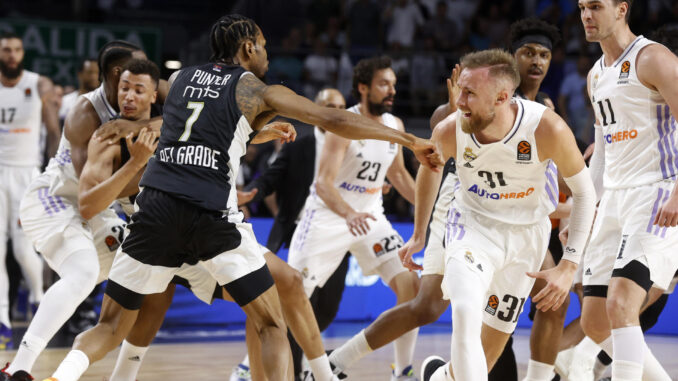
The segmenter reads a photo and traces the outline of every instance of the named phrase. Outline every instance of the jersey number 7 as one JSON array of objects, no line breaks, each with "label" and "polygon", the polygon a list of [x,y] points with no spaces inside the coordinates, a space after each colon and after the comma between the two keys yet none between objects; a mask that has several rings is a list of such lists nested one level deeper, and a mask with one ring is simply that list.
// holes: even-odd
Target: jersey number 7
[{"label": "jersey number 7", "polygon": [[184,131],[178,140],[181,141],[188,141],[192,130],[193,125],[197,120],[204,107],[204,102],[188,102],[187,108],[193,110],[190,116],[186,121]]}]

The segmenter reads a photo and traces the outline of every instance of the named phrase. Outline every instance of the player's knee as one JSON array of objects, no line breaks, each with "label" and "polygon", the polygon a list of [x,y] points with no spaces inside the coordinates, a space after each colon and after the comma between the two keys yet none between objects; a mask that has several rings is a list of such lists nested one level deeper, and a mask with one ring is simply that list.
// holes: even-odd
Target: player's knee
[{"label": "player's knee", "polygon": [[279,293],[288,295],[297,293],[300,295],[305,295],[303,285],[303,279],[301,273],[293,268],[285,265],[285,269],[282,274],[275,279],[277,288]]},{"label": "player's knee", "polygon": [[468,300],[461,300],[457,301],[454,301],[452,306],[454,330],[459,330],[465,333],[470,333],[477,332],[479,335],[482,325],[482,309],[478,308],[478,304]]},{"label": "player's knee", "polygon": [[417,296],[414,300],[408,302],[410,313],[416,317],[417,323],[419,327],[436,322],[445,310],[448,304],[440,300],[431,300],[428,298]]},{"label": "player's knee", "polygon": [[639,314],[638,310],[624,299],[614,295],[607,298],[606,303],[606,309],[607,315],[611,323],[614,325],[614,322],[619,321],[625,321],[629,318],[637,318]]},{"label": "player's knee", "polygon": [[609,326],[606,318],[600,319],[585,313],[581,315],[580,324],[585,335],[597,342],[604,340],[608,336]]}]

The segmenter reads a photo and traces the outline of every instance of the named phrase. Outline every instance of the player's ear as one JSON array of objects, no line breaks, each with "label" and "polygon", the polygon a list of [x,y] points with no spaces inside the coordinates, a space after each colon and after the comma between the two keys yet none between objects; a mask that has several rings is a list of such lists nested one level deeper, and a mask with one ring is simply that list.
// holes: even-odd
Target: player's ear
[{"label": "player's ear", "polygon": [[360,94],[365,94],[368,92],[369,88],[366,84],[360,83],[358,83],[358,90]]},{"label": "player's ear", "polygon": [[151,104],[154,104],[156,102],[157,98],[157,94],[158,94],[157,90],[155,91],[153,91],[153,93],[151,97]]},{"label": "player's ear", "polygon": [[255,51],[255,47],[253,42],[249,40],[246,40],[243,45],[243,52],[245,55],[248,58],[254,55]]},{"label": "player's ear", "polygon": [[510,97],[508,91],[505,89],[501,89],[496,99],[495,105],[498,106],[510,99]]}]

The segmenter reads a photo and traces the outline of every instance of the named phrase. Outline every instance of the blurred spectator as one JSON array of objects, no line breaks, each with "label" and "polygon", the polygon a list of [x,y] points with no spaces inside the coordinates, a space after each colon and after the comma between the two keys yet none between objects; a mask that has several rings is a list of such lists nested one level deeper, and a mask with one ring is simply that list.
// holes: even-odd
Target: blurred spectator
[{"label": "blurred spectator", "polygon": [[381,35],[381,11],[379,7],[370,0],[357,0],[352,5],[347,15],[347,21],[348,25],[347,29],[351,51],[351,54],[358,57],[367,56],[378,49]]},{"label": "blurred spectator", "polygon": [[339,0],[311,0],[306,10],[307,19],[313,23],[316,31],[320,33],[325,30],[326,27],[329,27],[330,21],[333,17],[335,19],[340,18],[343,12],[342,5],[343,2]]},{"label": "blurred spectator", "polygon": [[413,111],[415,115],[425,115],[422,111],[422,106],[430,106],[434,105],[442,83],[441,73],[445,73],[444,61],[440,54],[436,51],[433,37],[426,37],[423,42],[423,50],[415,52],[412,58],[412,69],[410,77],[410,87]]},{"label": "blurred spectator", "polygon": [[489,20],[483,15],[479,15],[472,19],[470,29],[469,42],[472,48],[476,50],[484,50],[489,48],[490,44],[490,40],[487,35],[487,31],[489,27]]},{"label": "blurred spectator", "polygon": [[316,38],[314,45],[313,53],[306,57],[303,66],[304,92],[305,96],[312,99],[322,88],[330,86],[334,87],[336,83],[338,70],[338,64],[337,59],[330,55],[327,51],[325,42],[322,39]]},{"label": "blurred spectator", "polygon": [[340,56],[339,61],[338,67],[337,88],[342,95],[343,95],[345,99],[351,99],[353,71],[353,65],[350,57],[347,51],[343,50]]},{"label": "blurred spectator", "polygon": [[269,68],[267,75],[270,83],[281,83],[295,91],[300,92],[301,90],[301,81],[303,69],[303,64],[297,56],[295,47],[291,37],[288,37],[282,40],[282,51],[279,53],[274,55],[272,60],[270,61]]},{"label": "blurred spectator", "polygon": [[330,51],[339,51],[345,46],[346,42],[346,36],[345,32],[341,29],[340,20],[338,17],[330,17],[328,20],[326,29],[320,36],[320,37],[326,45]]},{"label": "blurred spectator", "polygon": [[452,20],[448,16],[447,2],[442,0],[437,2],[435,12],[433,18],[424,25],[424,32],[428,35],[432,36],[434,40],[436,48],[441,50],[448,51],[457,46],[460,42],[462,37],[464,36],[463,29]]},{"label": "blurred spectator", "polygon": [[418,6],[408,0],[396,0],[386,11],[384,19],[390,23],[388,30],[386,42],[390,46],[397,43],[403,48],[408,49],[412,47],[417,28],[423,25],[424,20]]},{"label": "blurred spectator", "polygon": [[503,48],[505,44],[506,33],[507,33],[510,24],[506,14],[502,14],[499,4],[496,3],[480,9],[483,9],[488,15],[486,27],[484,29],[489,40],[489,47],[494,48]]},{"label": "blurred spectator", "polygon": [[75,102],[78,96],[94,90],[99,86],[99,68],[95,59],[85,59],[81,61],[77,71],[78,87],[77,91],[70,92],[63,96],[63,100],[59,109],[59,117],[61,125],[63,127],[63,122],[68,112]]},{"label": "blurred spectator", "polygon": [[576,137],[585,142],[590,143],[593,137],[592,118],[589,107],[589,98],[587,92],[587,74],[591,67],[591,63],[589,57],[585,55],[580,55],[577,60],[577,70],[566,76],[561,87],[558,102],[560,114],[571,128]]}]

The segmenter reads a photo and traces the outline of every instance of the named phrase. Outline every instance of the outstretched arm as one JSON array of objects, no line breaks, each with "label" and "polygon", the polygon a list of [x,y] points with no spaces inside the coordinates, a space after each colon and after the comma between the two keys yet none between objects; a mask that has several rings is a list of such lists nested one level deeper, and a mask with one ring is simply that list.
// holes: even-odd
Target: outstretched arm
[{"label": "outstretched arm", "polygon": [[[437,191],[440,187],[442,177],[442,173],[435,172],[424,166],[420,166],[416,177],[415,194],[415,203],[414,230],[412,236],[408,241],[399,251],[399,255],[403,264],[403,266],[411,270],[420,270],[423,268],[412,261],[412,255],[422,250],[425,244],[427,227],[435,202]],[[456,148],[456,118],[453,113],[439,123],[433,130],[432,141],[443,155],[444,161],[454,156],[454,152]]]},{"label": "outstretched arm", "polygon": [[391,129],[362,116],[344,110],[322,107],[280,85],[267,86],[253,75],[248,74],[241,77],[236,87],[236,100],[240,109],[251,124],[261,112],[273,111],[283,116],[302,121],[311,125],[316,125],[345,138],[354,140],[363,139],[370,139],[390,141],[407,147],[413,151],[420,162],[433,168],[444,164],[434,152],[432,144],[426,140],[407,133]]}]

